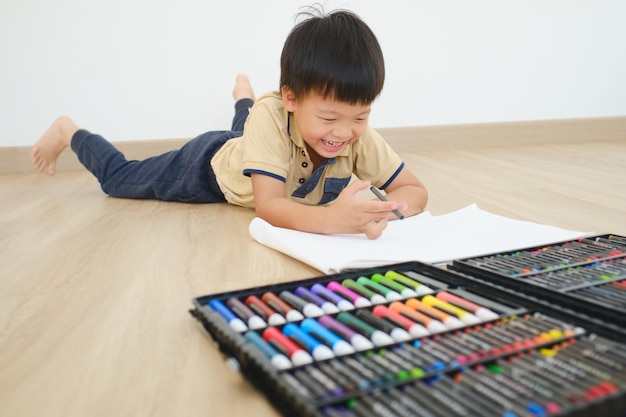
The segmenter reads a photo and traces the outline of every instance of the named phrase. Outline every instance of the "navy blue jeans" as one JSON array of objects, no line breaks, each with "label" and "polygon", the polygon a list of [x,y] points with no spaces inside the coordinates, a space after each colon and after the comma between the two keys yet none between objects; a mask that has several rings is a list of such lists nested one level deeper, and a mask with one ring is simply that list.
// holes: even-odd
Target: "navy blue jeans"
[{"label": "navy blue jeans", "polygon": [[74,134],[71,141],[71,147],[80,161],[98,180],[103,191],[111,197],[138,199],[152,199],[193,203],[214,203],[226,201],[218,185],[210,163],[213,156],[227,140],[242,135],[244,124],[253,101],[249,99],[242,99],[235,104],[235,114],[230,131],[212,131],[202,134],[188,142],[180,149],[139,161],[127,160],[124,155],[103,137],[81,129]]}]

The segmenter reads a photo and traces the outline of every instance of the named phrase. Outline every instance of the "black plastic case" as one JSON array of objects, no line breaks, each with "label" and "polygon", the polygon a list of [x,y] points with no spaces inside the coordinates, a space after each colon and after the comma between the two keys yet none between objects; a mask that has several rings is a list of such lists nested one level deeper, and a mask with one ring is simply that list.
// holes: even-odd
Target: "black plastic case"
[{"label": "black plastic case", "polygon": [[[616,389],[603,395],[555,409],[545,414],[571,417],[584,416],[622,417],[626,408],[626,356],[621,348],[626,340],[626,331],[623,327],[604,320],[605,315],[589,310],[581,313],[551,302],[553,293],[548,297],[540,296],[544,289],[537,288],[530,294],[525,294],[470,276],[419,262],[409,262],[278,284],[193,298],[194,307],[190,312],[203,326],[228,360],[237,362],[241,373],[286,416],[320,417],[349,415],[336,410],[343,407],[356,416],[374,415],[421,416],[417,408],[403,407],[393,400],[406,399],[410,389],[419,389],[425,397],[419,407],[432,406],[433,402],[442,401],[430,395],[436,392],[445,394],[444,384],[450,384],[454,377],[470,378],[471,370],[505,363],[509,359],[542,349],[561,348],[569,343],[594,343],[605,340],[611,345],[619,346],[620,354],[615,354],[623,367],[612,382]],[[493,310],[500,317],[475,325],[467,325],[461,329],[444,331],[435,336],[416,337],[411,340],[324,360],[314,360],[312,364],[282,370],[273,365],[267,356],[244,338],[245,331],[234,331],[222,315],[208,305],[214,300],[225,301],[232,297],[242,300],[251,295],[260,296],[268,291],[279,293],[284,290],[293,291],[298,287],[310,288],[314,285],[372,276],[377,273],[384,274],[390,270],[398,272],[432,288],[436,294],[442,291],[455,293]],[[309,396],[293,381],[301,370],[309,375],[333,365],[332,361],[373,360],[389,351],[399,354],[401,349],[419,340],[426,344],[436,339],[456,347],[463,345],[462,333],[481,331],[508,321],[523,320],[533,316],[566,322],[566,332],[532,346],[520,345],[507,349],[496,349],[466,362],[450,361],[438,369],[424,367],[424,373],[406,372],[394,374],[394,378],[369,380],[369,384],[334,394],[318,395]],[[433,408],[430,415],[443,416],[466,415],[504,415],[485,411],[478,400],[464,395],[466,408],[457,412],[453,409]],[[373,306],[358,308],[352,312],[364,309],[373,310]],[[263,328],[253,331],[262,334]],[[569,381],[563,380],[563,386],[567,386]],[[390,302],[381,305],[390,306]]]},{"label": "black plastic case", "polygon": [[626,237],[605,234],[591,237],[513,251],[455,260],[448,267],[449,269],[547,300],[578,312],[594,316],[622,327],[626,327]]}]

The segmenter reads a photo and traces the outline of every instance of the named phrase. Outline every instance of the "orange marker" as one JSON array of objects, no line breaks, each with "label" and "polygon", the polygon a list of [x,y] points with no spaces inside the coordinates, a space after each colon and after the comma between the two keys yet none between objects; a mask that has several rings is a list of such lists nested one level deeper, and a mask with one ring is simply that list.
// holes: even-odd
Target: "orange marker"
[{"label": "orange marker", "polygon": [[454,329],[459,328],[464,326],[463,322],[462,322],[457,318],[452,315],[446,313],[433,307],[429,306],[414,298],[412,298],[405,301],[405,304],[409,307],[427,315],[438,318],[448,329]]},{"label": "orange marker", "polygon": [[278,311],[290,322],[296,321],[304,319],[304,316],[297,310],[292,307],[272,292],[266,292],[261,298],[266,304]]},{"label": "orange marker", "polygon": [[422,325],[428,329],[431,333],[438,333],[449,329],[440,321],[436,319],[431,316],[426,315],[409,307],[403,303],[398,301],[393,303],[388,307],[391,311],[401,315],[410,319],[417,323]]}]

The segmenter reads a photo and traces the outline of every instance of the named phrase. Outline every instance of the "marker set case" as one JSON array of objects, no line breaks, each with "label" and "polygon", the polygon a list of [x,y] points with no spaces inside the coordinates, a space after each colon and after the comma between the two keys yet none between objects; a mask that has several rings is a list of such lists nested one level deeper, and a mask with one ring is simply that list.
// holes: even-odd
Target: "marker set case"
[{"label": "marker set case", "polygon": [[581,313],[595,316],[623,328],[626,328],[626,237],[616,235],[606,234],[525,249],[457,260],[453,261],[447,268],[553,302]]},{"label": "marker set case", "polygon": [[203,296],[193,299],[192,316],[199,320],[225,357],[286,416],[320,417],[409,416],[564,416],[573,417],[594,415],[623,417],[626,406],[626,330],[592,314],[577,314],[541,297],[525,294],[470,276],[419,262],[408,262],[267,286]]}]

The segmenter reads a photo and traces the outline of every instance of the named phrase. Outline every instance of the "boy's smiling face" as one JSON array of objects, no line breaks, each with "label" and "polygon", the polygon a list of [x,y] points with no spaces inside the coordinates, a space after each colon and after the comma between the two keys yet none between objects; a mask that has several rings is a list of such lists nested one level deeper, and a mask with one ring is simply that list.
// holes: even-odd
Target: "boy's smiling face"
[{"label": "boy's smiling face", "polygon": [[349,144],[357,140],[364,132],[368,124],[371,108],[371,104],[353,104],[337,101],[333,99],[325,98],[316,93],[312,92],[303,97],[296,98],[289,88],[283,88],[282,96],[287,110],[293,113],[298,128],[310,151],[325,159],[335,157]]}]

